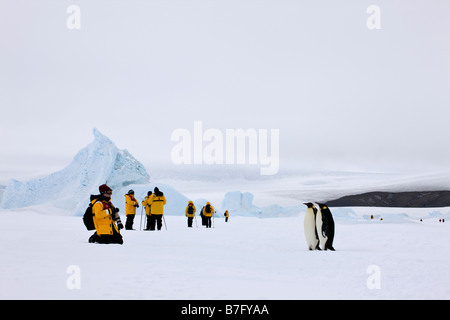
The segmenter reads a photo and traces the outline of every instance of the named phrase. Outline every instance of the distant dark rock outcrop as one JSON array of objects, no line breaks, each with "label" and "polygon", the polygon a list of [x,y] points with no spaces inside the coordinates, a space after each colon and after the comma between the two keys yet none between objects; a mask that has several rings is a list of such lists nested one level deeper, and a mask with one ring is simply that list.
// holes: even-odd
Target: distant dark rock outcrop
[{"label": "distant dark rock outcrop", "polygon": [[345,196],[335,200],[327,201],[327,205],[331,207],[407,207],[423,208],[430,207],[446,207],[450,206],[450,191],[420,191],[416,192],[370,192],[354,195]]}]

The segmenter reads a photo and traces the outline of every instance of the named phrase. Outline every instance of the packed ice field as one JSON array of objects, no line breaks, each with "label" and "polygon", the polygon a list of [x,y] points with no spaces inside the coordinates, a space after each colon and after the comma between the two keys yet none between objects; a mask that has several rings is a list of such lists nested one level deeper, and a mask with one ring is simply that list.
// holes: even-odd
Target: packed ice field
[{"label": "packed ice field", "polygon": [[[450,257],[446,252],[450,239],[450,222],[438,222],[445,215],[437,214],[437,210],[420,209],[349,208],[336,210],[342,213],[335,215],[336,231],[334,242],[335,251],[308,251],[304,237],[303,225],[304,211],[290,217],[264,218],[231,215],[227,223],[218,213],[211,230],[202,227],[198,216],[193,228],[188,228],[184,215],[165,215],[166,226],[160,231],[139,231],[140,217],[135,218],[135,231],[122,230],[124,245],[104,245],[87,243],[92,231],[85,230],[80,216],[61,215],[60,209],[43,205],[30,208],[0,210],[0,253],[2,260],[0,267],[1,299],[266,299],[450,299],[450,277],[448,271]],[[357,218],[349,219],[343,210]],[[374,214],[376,218],[370,219],[370,214]]]},{"label": "packed ice field", "polygon": [[[316,202],[371,190],[409,191],[444,190],[449,188],[449,175],[406,176],[364,173],[325,172],[288,174],[256,179],[195,172],[191,175],[152,174],[151,180],[144,167],[125,150],[120,150],[106,137],[94,129],[94,141],[78,153],[67,167],[47,175],[31,176],[18,180],[1,177],[0,240],[0,287],[0,299],[248,299],[450,299],[450,256],[446,254],[450,239],[450,208],[330,208],[336,225],[333,245],[336,251],[308,251],[303,228],[305,212],[304,202]],[[88,203],[89,194],[94,193],[106,180],[113,189],[112,201],[124,216],[124,195],[131,188],[140,202],[157,185],[168,201],[164,211],[166,225],[159,231],[140,231],[140,211],[135,219],[134,230],[122,230],[124,245],[104,245],[87,243],[92,232],[85,229],[81,217]],[[207,229],[202,226],[198,216],[193,228],[188,228],[184,211],[190,199],[199,210],[208,200],[217,211],[213,220],[213,228]],[[228,223],[223,218],[224,210],[229,210],[230,216]],[[124,185],[130,179],[135,182]]]}]

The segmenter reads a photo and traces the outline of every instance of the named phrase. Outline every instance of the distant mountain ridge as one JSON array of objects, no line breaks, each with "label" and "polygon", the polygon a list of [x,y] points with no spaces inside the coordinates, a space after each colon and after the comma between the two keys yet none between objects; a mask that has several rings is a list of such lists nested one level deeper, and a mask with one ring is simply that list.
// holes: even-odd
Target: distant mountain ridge
[{"label": "distant mountain ridge", "polygon": [[446,190],[442,190],[440,191],[427,191],[405,192],[369,192],[353,195],[345,196],[331,201],[327,201],[327,205],[331,207],[394,207],[417,208],[423,208],[450,207],[450,191]]}]

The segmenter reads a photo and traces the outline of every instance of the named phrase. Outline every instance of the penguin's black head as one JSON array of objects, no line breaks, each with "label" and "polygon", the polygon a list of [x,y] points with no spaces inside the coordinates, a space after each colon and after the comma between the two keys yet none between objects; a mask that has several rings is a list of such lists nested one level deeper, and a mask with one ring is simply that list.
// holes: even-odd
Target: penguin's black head
[{"label": "penguin's black head", "polygon": [[305,205],[309,208],[315,207],[314,206],[314,204],[310,202],[306,203],[303,204]]},{"label": "penguin's black head", "polygon": [[322,210],[323,209],[327,209],[327,205],[322,203],[317,203],[320,209]]}]

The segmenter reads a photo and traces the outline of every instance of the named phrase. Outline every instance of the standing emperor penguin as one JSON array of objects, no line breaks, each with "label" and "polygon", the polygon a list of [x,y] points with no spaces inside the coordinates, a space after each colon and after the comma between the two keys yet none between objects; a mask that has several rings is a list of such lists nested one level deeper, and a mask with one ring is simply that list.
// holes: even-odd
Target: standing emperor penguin
[{"label": "standing emperor penguin", "polygon": [[314,204],[309,202],[310,203],[304,203],[307,207],[304,220],[304,231],[305,237],[307,244],[309,250],[320,250],[319,243],[319,239],[316,227],[316,219],[317,209]]},{"label": "standing emperor penguin", "polygon": [[316,217],[316,226],[320,241],[320,245],[323,250],[328,250],[336,251],[333,247],[333,243],[335,231],[335,226],[333,218],[331,212],[328,207],[324,204],[318,203],[319,207]]}]

